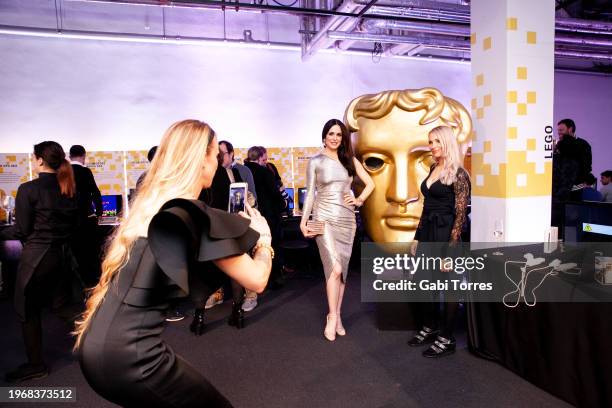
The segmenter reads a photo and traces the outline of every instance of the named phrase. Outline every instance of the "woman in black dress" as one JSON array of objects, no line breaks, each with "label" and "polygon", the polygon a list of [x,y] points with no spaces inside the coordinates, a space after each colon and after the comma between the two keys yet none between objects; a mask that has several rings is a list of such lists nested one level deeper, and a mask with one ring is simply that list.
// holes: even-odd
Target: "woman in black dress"
[{"label": "woman in black dress", "polygon": [[42,359],[42,338],[41,315],[42,307],[48,305],[59,306],[59,302],[66,299],[67,288],[72,277],[72,257],[69,241],[77,226],[78,209],[75,193],[74,177],[72,167],[65,157],[65,153],[58,143],[51,141],[46,141],[34,146],[35,162],[39,172],[39,178],[20,185],[16,198],[16,224],[0,233],[1,239],[20,239],[23,243],[23,249],[17,273],[15,292],[15,305],[17,313],[22,322],[22,330],[28,362],[5,376],[6,382],[17,382],[47,376],[48,370]]},{"label": "woman in black dress", "polygon": [[[453,245],[460,241],[462,228],[465,221],[470,192],[470,182],[468,173],[462,168],[462,156],[452,129],[447,126],[438,126],[429,132],[429,144],[435,164],[431,166],[429,176],[421,183],[421,192],[424,197],[424,206],[412,247],[412,254],[416,254],[418,242],[447,242]],[[440,306],[438,293],[431,303],[418,304],[417,308],[423,323],[422,329],[407,343],[411,346],[419,346],[434,343],[422,354],[426,357],[439,357],[453,353],[456,347],[455,339],[453,333],[458,307],[458,302],[444,302]],[[445,271],[434,271],[434,274],[443,273]]]},{"label": "woman in black dress", "polygon": [[[190,295],[204,300],[223,284],[226,274],[248,288],[261,293],[267,283],[273,254],[269,229],[265,221],[257,211],[247,207],[248,214],[236,215],[208,207],[196,199],[203,188],[209,187],[217,166],[218,143],[213,130],[205,123],[195,120],[184,120],[171,126],[162,139],[153,162],[133,203],[129,214],[115,232],[104,259],[101,279],[89,298],[86,310],[76,329],[78,350],[82,370],[91,387],[106,399],[123,406],[188,407],[197,406],[231,407],[226,398],[195,369],[172,350],[160,337],[164,327],[164,314],[172,299]],[[245,254],[252,249],[253,257]]]}]

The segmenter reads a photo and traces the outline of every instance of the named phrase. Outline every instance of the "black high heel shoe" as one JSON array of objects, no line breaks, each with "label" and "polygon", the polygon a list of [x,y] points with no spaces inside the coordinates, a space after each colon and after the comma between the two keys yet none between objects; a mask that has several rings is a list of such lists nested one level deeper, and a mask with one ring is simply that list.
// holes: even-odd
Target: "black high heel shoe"
[{"label": "black high heel shoe", "polygon": [[232,311],[231,315],[228,320],[228,325],[236,327],[238,329],[244,328],[244,312],[242,309],[242,302],[238,303],[232,303]]},{"label": "black high heel shoe", "polygon": [[197,336],[201,336],[205,330],[204,315],[205,308],[196,308],[195,311],[193,320],[190,326],[190,331]]}]

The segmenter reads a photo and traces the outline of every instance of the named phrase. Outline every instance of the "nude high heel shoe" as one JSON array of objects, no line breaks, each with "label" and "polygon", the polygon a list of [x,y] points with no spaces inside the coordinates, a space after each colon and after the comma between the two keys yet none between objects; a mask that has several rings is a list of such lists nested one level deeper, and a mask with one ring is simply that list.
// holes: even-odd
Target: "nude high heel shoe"
[{"label": "nude high heel shoe", "polygon": [[329,317],[331,316],[328,313],[326,320],[326,326],[324,332],[324,337],[329,341],[334,341],[336,337],[336,332],[337,318],[335,323],[334,319]]},{"label": "nude high heel shoe", "polygon": [[341,320],[340,315],[338,315],[336,329],[336,334],[340,336],[344,336],[346,335],[346,331],[345,328],[344,328]]}]

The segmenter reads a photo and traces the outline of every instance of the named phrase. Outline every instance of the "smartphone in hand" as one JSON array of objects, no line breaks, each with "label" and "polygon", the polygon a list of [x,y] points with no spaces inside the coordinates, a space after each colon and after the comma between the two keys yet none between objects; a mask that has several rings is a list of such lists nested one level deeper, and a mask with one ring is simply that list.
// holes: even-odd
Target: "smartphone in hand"
[{"label": "smartphone in hand", "polygon": [[245,203],[247,198],[248,188],[247,183],[241,182],[237,183],[230,183],[229,195],[228,210],[231,213],[237,213],[245,210]]}]

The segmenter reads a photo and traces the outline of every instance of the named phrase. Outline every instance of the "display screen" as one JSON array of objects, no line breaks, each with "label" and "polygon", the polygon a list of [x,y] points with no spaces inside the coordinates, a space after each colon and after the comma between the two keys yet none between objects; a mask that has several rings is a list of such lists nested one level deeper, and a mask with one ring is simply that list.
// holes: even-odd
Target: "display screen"
[{"label": "display screen", "polygon": [[564,231],[564,239],[568,242],[612,242],[612,203],[588,202],[571,202],[565,204]]}]

